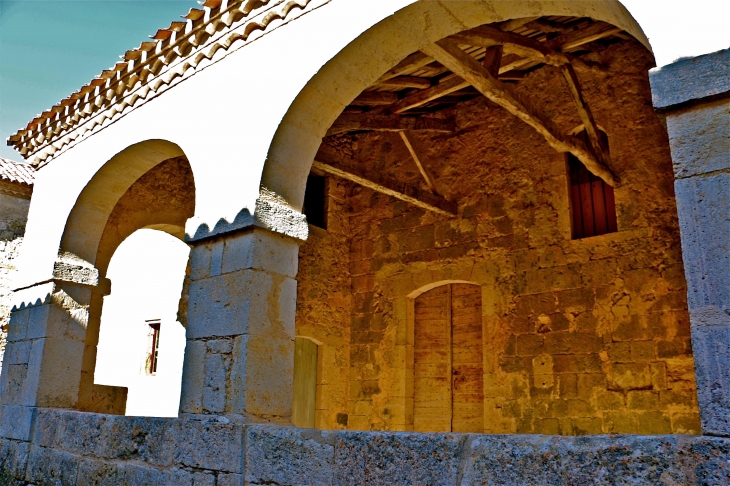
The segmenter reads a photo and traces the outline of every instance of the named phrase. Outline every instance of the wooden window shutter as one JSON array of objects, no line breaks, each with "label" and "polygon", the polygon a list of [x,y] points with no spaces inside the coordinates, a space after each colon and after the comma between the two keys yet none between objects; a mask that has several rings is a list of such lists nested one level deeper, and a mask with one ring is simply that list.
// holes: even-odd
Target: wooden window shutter
[{"label": "wooden window shutter", "polygon": [[[570,198],[572,222],[572,233],[573,239],[577,239],[617,232],[617,221],[614,189],[592,173],[572,154],[568,154],[568,167],[570,178]],[[607,151],[608,145],[605,133],[599,132],[602,144]],[[586,133],[582,132],[578,136],[588,144]]]}]

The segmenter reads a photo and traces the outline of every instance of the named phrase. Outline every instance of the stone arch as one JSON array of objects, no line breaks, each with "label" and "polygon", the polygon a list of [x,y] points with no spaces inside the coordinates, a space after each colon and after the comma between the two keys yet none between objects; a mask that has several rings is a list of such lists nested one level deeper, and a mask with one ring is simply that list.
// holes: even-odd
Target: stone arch
[{"label": "stone arch", "polygon": [[195,185],[192,169],[181,148],[176,144],[163,140],[148,140],[128,147],[110,159],[94,176],[81,193],[69,216],[61,242],[60,257],[62,266],[69,259],[94,268],[98,276],[99,286],[92,289],[88,303],[89,313],[79,391],[78,410],[123,414],[126,400],[124,391],[117,388],[94,384],[94,374],[101,321],[103,298],[110,290],[105,278],[108,266],[115,251],[124,240],[137,230],[147,228],[163,231],[183,241],[185,222],[195,214]]},{"label": "stone arch", "polygon": [[68,218],[61,241],[60,251],[68,252],[95,266],[100,243],[109,218],[120,199],[136,181],[151,169],[166,160],[176,157],[185,156],[182,150],[177,144],[164,140],[147,140],[132,145],[118,153],[102,166],[81,192]]},{"label": "stone arch", "polygon": [[319,71],[301,91],[289,108],[273,138],[262,174],[261,187],[276,193],[296,209],[302,208],[307,177],[323,136],[347,104],[368,87],[380,76],[410,54],[431,43],[453,34],[485,24],[528,17],[551,15],[585,17],[606,22],[621,28],[632,35],[651,52],[651,47],[643,31],[627,10],[617,0],[557,1],[528,1],[501,2],[494,0],[459,0],[442,2],[414,2],[389,17],[382,19],[348,45],[326,64]]}]

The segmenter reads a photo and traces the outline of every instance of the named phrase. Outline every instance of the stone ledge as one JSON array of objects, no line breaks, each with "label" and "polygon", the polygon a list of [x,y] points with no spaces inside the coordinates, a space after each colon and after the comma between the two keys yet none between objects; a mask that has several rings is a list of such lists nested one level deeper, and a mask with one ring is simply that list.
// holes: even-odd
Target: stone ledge
[{"label": "stone ledge", "polygon": [[23,481],[42,483],[52,477],[58,484],[95,484],[156,484],[184,485],[203,484],[239,485],[246,484],[366,484],[373,485],[422,484],[684,484],[730,484],[730,439],[705,436],[649,436],[625,435],[578,436],[502,435],[390,432],[327,431],[268,425],[240,425],[213,416],[177,419],[114,416],[63,410],[37,409],[31,442],[0,438],[0,469],[7,475]]},{"label": "stone ledge", "polygon": [[703,100],[708,98],[712,99],[725,95],[730,95],[730,48],[713,53],[687,59],[682,59],[649,73],[654,107],[659,110],[666,110],[670,108],[678,108],[692,102]]}]

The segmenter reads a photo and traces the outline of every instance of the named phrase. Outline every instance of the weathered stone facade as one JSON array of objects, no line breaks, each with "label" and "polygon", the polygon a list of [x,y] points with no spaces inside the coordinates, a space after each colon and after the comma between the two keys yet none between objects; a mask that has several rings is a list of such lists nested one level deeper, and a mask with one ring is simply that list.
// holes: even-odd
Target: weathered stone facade
[{"label": "weathered stone facade", "polygon": [[[314,322],[325,353],[344,353],[339,338],[350,327],[350,358],[328,363],[322,370],[339,369],[337,386],[320,388],[323,415],[319,423],[337,429],[337,413],[349,413],[349,429],[410,430],[413,425],[413,345],[408,303],[411,293],[422,287],[450,281],[472,282],[483,286],[485,433],[593,434],[598,433],[699,433],[699,426],[684,278],[672,182],[671,162],[664,129],[650,105],[647,70],[653,60],[637,45],[612,46],[590,58],[612,68],[583,83],[598,124],[608,133],[612,160],[624,182],[616,191],[619,233],[572,241],[565,156],[551,150],[530,127],[481,98],[460,104],[454,113],[457,133],[417,138],[419,149],[445,198],[459,203],[459,217],[448,219],[352,184],[345,190],[330,178],[330,200],[346,202],[329,205],[328,238],[311,238],[300,251],[298,334],[307,335]],[[426,185],[397,133],[347,135],[321,147],[317,160],[336,160],[343,166]],[[521,81],[523,88],[538,94],[534,101],[567,131],[580,125],[563,79],[553,71],[539,70]],[[347,374],[350,392],[346,409],[341,395]],[[352,302],[348,313],[346,284],[350,285]],[[331,331],[339,337],[331,345],[326,338]],[[341,268],[347,250],[350,269]]]},{"label": "weathered stone facade", "polygon": [[28,216],[33,186],[33,175],[34,171],[30,166],[5,159],[0,159],[0,368],[5,348],[11,304],[12,283],[16,268],[16,262],[22,243]]},{"label": "weathered stone facade", "polygon": [[[725,484],[730,482],[730,441],[724,428],[724,324],[695,313],[695,298],[707,291],[683,265],[693,227],[678,223],[667,129],[651,106],[647,69],[653,65],[648,39],[617,0],[551,1],[299,0],[272,2],[212,2],[125,55],[124,61],[11,137],[10,142],[41,167],[28,226],[9,332],[8,364],[0,376],[0,466],[8,481],[23,484],[584,484]],[[94,386],[92,374],[100,304],[111,288],[103,273],[119,239],[142,226],[182,234],[192,249],[179,312],[188,333],[178,419],[123,417],[124,388]],[[470,434],[412,432],[416,344],[416,299],[444,286],[481,290],[478,308],[483,359],[483,429]],[[580,160],[601,182],[615,187],[619,231],[579,240],[572,239],[565,153]],[[296,335],[319,344],[314,423],[322,430],[291,427]],[[333,174],[327,183],[328,231],[308,227],[301,210],[309,171]],[[445,91],[462,93],[446,108],[407,103]],[[377,117],[370,128],[330,132],[351,114]],[[433,181],[395,133],[415,127],[412,141]],[[431,68],[424,77],[400,70],[403,62]],[[709,306],[726,309],[721,296],[708,293]],[[453,325],[459,301],[449,300],[448,322]],[[686,201],[678,182],[680,221]],[[598,129],[609,135],[609,147],[601,146]],[[573,137],[584,125],[590,142]],[[375,106],[352,104],[364,96]]]}]

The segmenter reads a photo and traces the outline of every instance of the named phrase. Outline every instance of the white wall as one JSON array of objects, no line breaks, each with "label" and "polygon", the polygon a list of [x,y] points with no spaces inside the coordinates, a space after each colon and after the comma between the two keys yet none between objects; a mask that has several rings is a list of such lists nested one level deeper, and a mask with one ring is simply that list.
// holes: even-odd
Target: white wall
[{"label": "white wall", "polygon": [[[185,330],[176,318],[189,251],[188,245],[163,232],[144,229],[134,233],[121,244],[112,258],[107,275],[112,283],[112,293],[105,298],[102,314],[95,378],[97,384],[129,387],[126,415],[143,416],[176,417],[178,413],[185,342]],[[149,327],[145,320],[161,319],[160,341],[157,374],[148,375],[145,366],[149,350]]]}]

